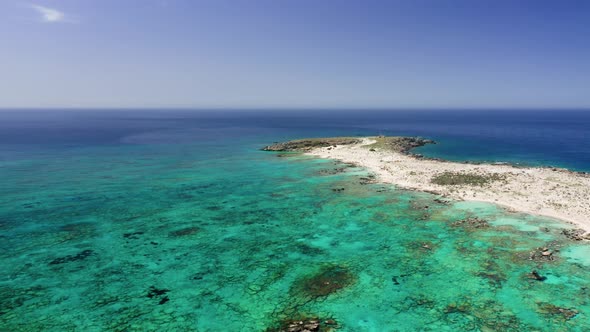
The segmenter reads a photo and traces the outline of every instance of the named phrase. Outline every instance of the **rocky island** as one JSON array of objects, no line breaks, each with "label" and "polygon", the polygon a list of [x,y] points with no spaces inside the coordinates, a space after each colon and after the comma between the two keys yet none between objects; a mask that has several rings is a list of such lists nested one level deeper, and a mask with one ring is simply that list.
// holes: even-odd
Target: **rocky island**
[{"label": "rocky island", "polygon": [[440,195],[452,199],[488,202],[500,205],[511,211],[546,216],[562,220],[574,224],[581,229],[572,233],[577,240],[590,239],[590,221],[588,217],[590,213],[590,175],[564,169],[541,167],[518,167],[511,165],[461,163],[427,158],[410,153],[412,149],[427,144],[436,143],[431,140],[414,137],[393,137],[377,136],[360,138],[353,137],[320,138],[296,140],[267,146],[262,150],[271,151],[296,151],[317,157],[334,159],[364,167],[374,174],[379,182],[393,184],[402,188],[427,192]]}]

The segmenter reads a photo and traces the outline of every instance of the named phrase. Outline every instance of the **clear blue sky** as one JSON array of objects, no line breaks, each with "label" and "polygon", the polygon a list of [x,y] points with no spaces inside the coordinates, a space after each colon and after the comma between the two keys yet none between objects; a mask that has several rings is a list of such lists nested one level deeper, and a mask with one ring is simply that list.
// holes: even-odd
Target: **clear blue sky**
[{"label": "clear blue sky", "polygon": [[416,108],[590,107],[590,1],[416,0],[400,1],[340,0],[41,0],[0,0],[0,107],[288,107],[369,107]]}]

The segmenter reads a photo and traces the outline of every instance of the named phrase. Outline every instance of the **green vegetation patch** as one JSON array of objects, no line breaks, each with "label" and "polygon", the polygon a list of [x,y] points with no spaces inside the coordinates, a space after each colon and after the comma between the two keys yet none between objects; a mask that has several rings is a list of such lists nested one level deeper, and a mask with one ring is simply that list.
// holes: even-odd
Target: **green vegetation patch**
[{"label": "green vegetation patch", "polygon": [[380,150],[392,151],[396,152],[407,153],[412,149],[418,147],[428,144],[435,144],[435,142],[431,140],[418,137],[385,136],[378,136],[373,138],[376,142],[372,144],[364,146],[371,151]]},{"label": "green vegetation patch", "polygon": [[439,185],[461,185],[482,186],[493,182],[500,181],[506,181],[506,176],[502,174],[495,173],[489,174],[477,174],[473,173],[453,172],[444,172],[434,176],[431,180],[431,183]]}]

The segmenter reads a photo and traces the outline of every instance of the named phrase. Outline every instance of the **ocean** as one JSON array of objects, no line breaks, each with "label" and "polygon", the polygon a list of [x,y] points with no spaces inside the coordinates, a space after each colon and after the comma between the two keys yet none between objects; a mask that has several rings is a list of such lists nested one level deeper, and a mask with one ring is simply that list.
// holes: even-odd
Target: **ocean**
[{"label": "ocean", "polygon": [[[365,183],[366,169],[299,155],[264,152],[260,148],[273,142],[306,137],[385,135],[411,135],[434,139],[438,143],[416,149],[417,154],[458,161],[506,162],[524,165],[563,167],[578,171],[590,171],[590,111],[558,110],[423,110],[419,111],[333,110],[223,110],[200,111],[178,110],[0,110],[0,317],[0,331],[276,331],[293,322],[318,318],[323,331],[335,326],[340,331],[582,331],[590,330],[590,245],[565,238],[563,230],[573,227],[548,218],[509,212],[492,204],[447,201],[431,194],[408,191],[389,185]],[[486,227],[471,227],[462,220],[487,220]],[[537,254],[546,247],[555,253],[550,260]],[[533,278],[535,270],[543,280]]]}]

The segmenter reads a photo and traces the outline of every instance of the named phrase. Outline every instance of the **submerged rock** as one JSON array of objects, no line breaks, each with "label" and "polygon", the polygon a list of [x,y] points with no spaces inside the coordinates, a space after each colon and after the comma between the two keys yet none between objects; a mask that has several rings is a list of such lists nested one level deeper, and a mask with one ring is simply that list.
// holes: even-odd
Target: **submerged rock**
[{"label": "submerged rock", "polygon": [[489,227],[489,223],[485,220],[477,217],[471,217],[469,218],[463,219],[452,223],[451,225],[456,227],[460,226],[462,227],[476,229],[485,228]]},{"label": "submerged rock", "polygon": [[297,243],[295,246],[297,250],[298,251],[303,254],[309,256],[314,256],[321,255],[325,253],[321,248],[314,247],[305,243]]},{"label": "submerged rock", "polygon": [[529,278],[539,281],[545,281],[547,278],[545,276],[541,276],[536,270],[534,270],[529,274]]},{"label": "submerged rock", "polygon": [[552,250],[546,247],[539,247],[530,253],[529,259],[537,262],[541,262],[554,261],[556,258],[555,254],[554,254],[556,250]]},{"label": "submerged rock", "polygon": [[438,198],[437,198],[433,200],[435,201],[433,202],[435,202],[442,205],[449,205],[451,202],[450,201]]},{"label": "submerged rock", "polygon": [[139,236],[145,233],[141,231],[136,232],[124,233],[123,236],[124,238],[135,239],[139,239]]},{"label": "submerged rock", "polygon": [[378,182],[376,180],[376,176],[372,174],[371,174],[364,177],[360,177],[360,182],[358,182],[362,185],[365,185],[374,183]]},{"label": "submerged rock", "polygon": [[165,289],[159,289],[154,286],[150,286],[148,290],[147,297],[150,298],[154,298],[159,300],[157,304],[162,305],[170,301],[170,299],[166,294],[171,290]]},{"label": "submerged rock", "polygon": [[345,172],[346,168],[347,167],[335,167],[337,168],[323,169],[318,171],[318,174],[323,175],[332,175],[339,174]]},{"label": "submerged rock", "polygon": [[461,304],[454,303],[450,303],[445,307],[444,312],[444,313],[448,314],[453,313],[469,313],[472,309],[470,304],[466,303],[459,303]]},{"label": "submerged rock", "polygon": [[185,228],[170,232],[169,235],[171,237],[179,237],[191,235],[198,233],[200,229],[197,227],[189,227]]},{"label": "submerged rock", "polygon": [[565,320],[569,320],[575,317],[579,313],[576,309],[560,307],[550,303],[542,302],[538,302],[537,304],[539,308],[539,312],[546,315],[551,316],[556,316],[561,319]]},{"label": "submerged rock", "polygon": [[95,252],[92,250],[86,250],[74,255],[69,255],[62,257],[57,258],[51,261],[49,264],[50,265],[64,264],[65,263],[83,260],[87,258],[93,254]]},{"label": "submerged rock", "polygon": [[563,231],[562,229],[562,234],[566,236],[568,239],[576,241],[589,240],[590,240],[590,234],[587,234],[585,230],[581,229],[564,229]]},{"label": "submerged rock", "polygon": [[154,286],[150,286],[150,287],[148,290],[147,297],[150,298],[161,296],[166,294],[166,293],[170,291],[167,289],[159,289]]}]

